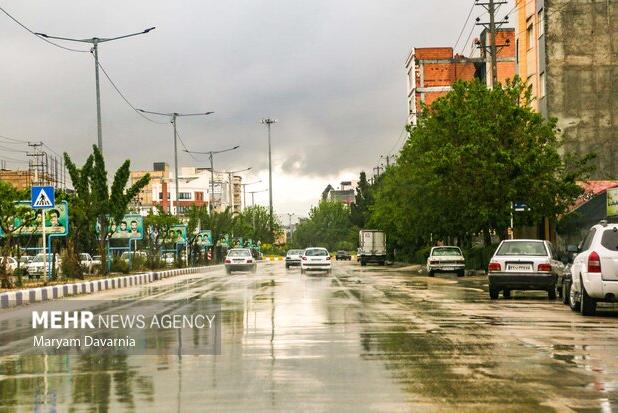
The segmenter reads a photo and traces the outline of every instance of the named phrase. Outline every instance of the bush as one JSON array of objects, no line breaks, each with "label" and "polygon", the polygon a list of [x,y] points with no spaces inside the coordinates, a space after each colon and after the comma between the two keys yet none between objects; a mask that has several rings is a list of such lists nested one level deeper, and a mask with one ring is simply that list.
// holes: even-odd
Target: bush
[{"label": "bush", "polygon": [[129,264],[124,260],[119,257],[121,256],[114,256],[112,262],[111,267],[111,271],[113,272],[117,272],[125,274],[129,274]]},{"label": "bush", "polygon": [[75,254],[71,254],[68,248],[62,252],[61,256],[61,260],[60,271],[65,278],[76,278],[83,279],[84,269],[81,265],[79,259]]},{"label": "bush", "polygon": [[147,258],[144,257],[139,255],[135,255],[133,258],[132,263],[132,271],[144,271],[147,267]]},{"label": "bush", "polygon": [[426,264],[428,258],[431,251],[431,247],[423,247],[415,251],[414,258],[414,263],[419,264]]},{"label": "bush", "polygon": [[498,245],[489,245],[491,246],[475,247],[464,250],[464,256],[466,260],[466,268],[474,270],[487,270],[488,264],[496,249]]}]

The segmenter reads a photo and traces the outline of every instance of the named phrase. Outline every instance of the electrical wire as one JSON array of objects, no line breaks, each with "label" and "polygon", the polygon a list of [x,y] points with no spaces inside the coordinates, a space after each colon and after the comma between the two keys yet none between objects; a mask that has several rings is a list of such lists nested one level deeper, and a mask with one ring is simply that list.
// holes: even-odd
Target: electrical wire
[{"label": "electrical wire", "polygon": [[188,149],[181,136],[179,131],[178,130],[178,125],[176,129],[176,134],[185,152],[189,154],[192,159],[197,162],[202,162],[200,159],[196,158],[192,152]]},{"label": "electrical wire", "polygon": [[12,20],[21,27],[37,38],[54,46],[68,51],[85,53],[90,52],[89,50],[77,49],[66,47],[51,41],[43,37],[37,35],[30,29],[13,16],[0,6],[0,11],[1,11]]},{"label": "electrical wire", "polygon": [[6,147],[2,145],[0,145],[0,149],[1,149],[8,152],[19,153],[27,153],[29,152],[25,150],[13,149],[15,148]]},{"label": "electrical wire", "polygon": [[13,142],[12,144],[25,144],[29,143],[29,141],[15,138],[2,135],[0,135],[0,138],[3,139]]},{"label": "electrical wire", "polygon": [[468,23],[473,11],[476,5],[474,1],[473,2],[472,6],[471,6],[467,17],[461,29],[458,37],[452,49],[456,50],[457,46]]},{"label": "electrical wire", "polygon": [[107,72],[101,64],[99,59],[98,65],[101,70],[114,89],[133,111],[143,118],[153,123],[158,124],[166,124],[170,122],[162,122],[156,121],[148,117],[137,109],[126,97],[111,78]]}]

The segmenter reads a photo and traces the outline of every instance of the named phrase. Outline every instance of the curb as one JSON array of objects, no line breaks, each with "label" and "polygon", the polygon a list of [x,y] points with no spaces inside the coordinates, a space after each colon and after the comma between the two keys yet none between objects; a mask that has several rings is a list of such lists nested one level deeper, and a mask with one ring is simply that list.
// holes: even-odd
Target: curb
[{"label": "curb", "polygon": [[52,286],[40,287],[4,293],[0,294],[0,309],[8,308],[61,298],[67,296],[90,294],[111,289],[116,289],[146,284],[166,278],[180,275],[197,273],[215,266],[205,266],[201,267],[197,267],[158,271],[123,276],[98,280],[80,282],[68,284],[61,284]]}]

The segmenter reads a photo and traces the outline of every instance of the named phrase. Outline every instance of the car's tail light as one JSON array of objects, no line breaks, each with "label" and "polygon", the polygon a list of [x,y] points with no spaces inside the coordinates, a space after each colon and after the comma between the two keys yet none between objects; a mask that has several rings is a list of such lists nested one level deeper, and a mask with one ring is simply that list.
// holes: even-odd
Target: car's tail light
[{"label": "car's tail light", "polygon": [[247,261],[245,262],[249,263],[253,263],[253,260],[251,259],[247,259]]},{"label": "car's tail light", "polygon": [[225,261],[226,265],[227,264],[231,263],[231,260],[227,259]]},{"label": "car's tail light", "polygon": [[328,256],[327,255],[326,260],[331,260],[331,258],[332,257]]},{"label": "car's tail light", "polygon": [[307,257],[305,256],[300,257],[303,259],[301,260],[307,260]]},{"label": "car's tail light", "polygon": [[490,272],[495,271],[501,271],[501,267],[500,263],[494,262],[490,262],[488,266],[488,269]]},{"label": "car's tail light", "polygon": [[551,264],[547,263],[540,263],[538,266],[538,271],[541,272],[550,272],[552,271],[552,267]]},{"label": "car's tail light", "polygon": [[601,273],[601,263],[599,255],[594,251],[592,252],[591,252],[588,258],[588,272],[595,273]]}]

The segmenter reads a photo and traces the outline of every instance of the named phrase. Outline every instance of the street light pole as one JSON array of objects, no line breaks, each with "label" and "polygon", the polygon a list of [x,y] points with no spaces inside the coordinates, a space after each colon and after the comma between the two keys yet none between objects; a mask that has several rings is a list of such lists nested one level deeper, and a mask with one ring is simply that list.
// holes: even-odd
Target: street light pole
[{"label": "street light pole", "polygon": [[177,148],[178,133],[177,132],[177,117],[200,116],[207,116],[214,113],[213,111],[198,113],[179,113],[175,112],[169,113],[165,113],[149,111],[141,109],[137,109],[137,111],[144,113],[161,116],[166,116],[171,118],[171,122],[173,126],[173,135],[174,157],[175,188],[175,198],[176,208],[174,209],[174,202],[172,199],[171,206],[174,212],[174,215],[178,215],[179,189],[178,157]]},{"label": "street light pole", "polygon": [[269,174],[269,229],[272,234],[273,231],[273,212],[272,189],[272,167],[271,144],[271,125],[278,122],[277,120],[266,118],[261,121],[261,123],[267,125],[268,133],[268,152]]},{"label": "street light pole", "polygon": [[258,180],[258,181],[247,183],[241,184],[241,185],[243,188],[243,209],[246,209],[246,204],[247,206],[246,199],[246,186],[255,184],[263,182],[261,181],[263,180]]},{"label": "street light pole", "polygon": [[70,38],[48,35],[44,33],[33,33],[36,35],[44,38],[62,40],[83,43],[89,43],[93,45],[91,52],[93,53],[95,61],[95,73],[96,93],[97,115],[97,141],[98,147],[101,152],[103,151],[102,130],[101,108],[100,89],[99,67],[98,52],[98,44],[106,42],[135,36],[145,34],[155,29],[155,27],[151,27],[140,32],[109,38],[104,38],[94,37],[87,39],[80,39]]}]

